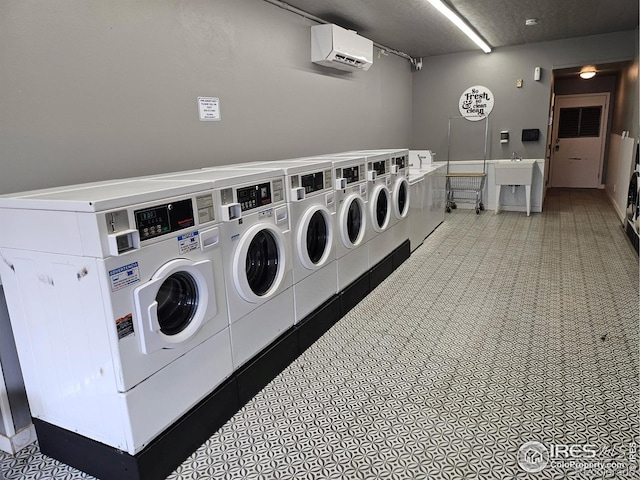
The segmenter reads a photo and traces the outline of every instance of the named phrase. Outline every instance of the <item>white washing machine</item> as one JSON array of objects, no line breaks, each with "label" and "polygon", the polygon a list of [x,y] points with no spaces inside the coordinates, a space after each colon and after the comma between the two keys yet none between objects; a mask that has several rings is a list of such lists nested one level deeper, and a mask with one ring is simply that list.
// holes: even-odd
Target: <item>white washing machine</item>
[{"label": "white washing machine", "polygon": [[445,219],[446,189],[446,162],[435,162],[423,168],[427,190],[425,198],[425,204],[424,209],[426,221],[426,228],[427,236],[431,234]]},{"label": "white washing machine", "polygon": [[333,163],[329,160],[292,159],[288,160],[242,164],[237,168],[267,168],[281,170],[285,177],[285,194],[289,209],[292,240],[294,314],[296,323],[301,321],[322,304],[337,293],[337,273],[335,239],[336,221],[335,200],[336,196],[333,178]]},{"label": "white washing machine", "polygon": [[[411,167],[410,171],[411,195],[411,214],[410,225],[411,249],[413,250],[429,235],[445,220],[446,172],[446,162],[435,162],[433,163],[424,163],[420,166]],[[424,179],[422,187],[418,190],[419,183],[415,183],[421,175]],[[418,205],[420,198],[414,197],[414,192],[419,196],[422,191],[422,205]],[[421,234],[422,238],[417,240]]]},{"label": "white washing machine", "polygon": [[401,245],[409,239],[409,223],[408,218],[411,200],[409,180],[409,151],[406,149],[389,150],[391,158],[391,185],[392,213],[390,229],[393,239],[394,249]]},{"label": "white washing machine", "polygon": [[409,214],[408,218],[409,224],[410,248],[412,253],[421,245],[428,234],[427,229],[427,225],[425,211],[425,203],[427,192],[427,181],[425,178],[425,174],[422,170],[412,168],[410,171],[409,180],[411,199]]},{"label": "white washing machine", "polygon": [[233,371],[219,228],[215,219],[213,191],[205,185],[137,180],[62,188],[0,196],[0,270],[32,414],[36,419],[134,455],[217,387]]},{"label": "white washing machine", "polygon": [[409,166],[409,149],[383,149],[381,150],[375,150],[363,151],[363,153],[369,156],[388,154],[390,158],[390,165],[388,186],[391,197],[391,213],[386,243],[386,248],[391,247],[393,251],[409,239],[409,228],[408,217],[410,205]]},{"label": "white washing machine", "polygon": [[236,166],[210,168],[155,177],[157,181],[210,182],[214,189],[215,204],[219,208],[221,248],[222,252],[234,369],[240,367],[294,325],[294,305],[292,285],[292,270],[291,237],[288,208],[285,197],[285,182],[282,170],[266,169],[241,169]]},{"label": "white washing machine", "polygon": [[[366,162],[364,156],[332,156],[334,185],[336,189],[336,251],[337,273],[337,293],[342,291],[368,272],[370,267],[369,258],[368,242],[370,235],[367,218],[368,198],[366,175]],[[314,162],[313,158],[306,161]]]},{"label": "white washing machine", "polygon": [[390,154],[384,151],[363,150],[354,152],[347,152],[339,155],[351,155],[356,154],[364,156],[366,161],[366,173],[368,189],[368,197],[367,220],[370,230],[368,245],[370,267],[374,268],[392,252],[396,246],[390,230],[394,218],[393,211],[392,195],[391,160]]}]

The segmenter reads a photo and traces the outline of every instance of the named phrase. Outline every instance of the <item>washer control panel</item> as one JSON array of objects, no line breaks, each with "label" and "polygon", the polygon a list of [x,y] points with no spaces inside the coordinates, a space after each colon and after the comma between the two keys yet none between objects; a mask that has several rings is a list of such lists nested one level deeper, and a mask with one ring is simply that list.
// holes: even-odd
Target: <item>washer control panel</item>
[{"label": "washer control panel", "polygon": [[187,228],[195,225],[195,220],[193,210],[192,199],[187,199],[143,209],[134,211],[134,215],[137,229],[139,233],[141,242],[146,240]]},{"label": "washer control panel", "polygon": [[308,174],[300,175],[300,186],[304,188],[306,194],[308,194],[323,190],[325,187],[324,177],[324,173],[321,171]]},{"label": "washer control panel", "polygon": [[347,185],[359,182],[364,180],[364,164],[359,165],[355,165],[342,168],[340,173],[340,169],[336,169],[336,177],[345,179]]},{"label": "washer control panel", "polygon": [[392,161],[393,164],[398,166],[398,169],[403,169],[407,168],[409,164],[407,155],[403,155],[401,156],[394,157],[393,156]]},{"label": "washer control panel", "polygon": [[[242,212],[262,207],[281,202],[284,200],[284,187],[282,178],[258,184],[235,189],[236,202],[240,207]],[[233,197],[230,189],[226,189],[221,192],[223,205],[227,205],[229,197]]]},{"label": "washer control panel", "polygon": [[272,203],[270,182],[265,182],[265,183],[237,189],[237,199],[242,211],[246,211],[255,208],[268,205]]},{"label": "washer control panel", "polygon": [[389,159],[374,161],[368,163],[368,171],[370,172],[375,171],[377,176],[381,176],[389,173]]}]

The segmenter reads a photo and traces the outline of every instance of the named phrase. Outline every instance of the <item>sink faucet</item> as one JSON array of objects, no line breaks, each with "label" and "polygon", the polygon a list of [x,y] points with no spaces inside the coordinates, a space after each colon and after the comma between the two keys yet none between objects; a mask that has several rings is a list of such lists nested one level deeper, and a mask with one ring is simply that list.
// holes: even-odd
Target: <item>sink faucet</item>
[{"label": "sink faucet", "polygon": [[522,157],[520,156],[514,151],[511,156],[511,161],[521,161],[522,159]]}]

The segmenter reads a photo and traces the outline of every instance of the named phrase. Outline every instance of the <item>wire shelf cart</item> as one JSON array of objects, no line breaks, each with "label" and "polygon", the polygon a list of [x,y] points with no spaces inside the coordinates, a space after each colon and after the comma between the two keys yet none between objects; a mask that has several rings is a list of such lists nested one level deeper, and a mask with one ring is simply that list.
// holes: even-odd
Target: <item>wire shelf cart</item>
[{"label": "wire shelf cart", "polygon": [[446,202],[445,209],[447,213],[456,208],[458,203],[470,203],[475,205],[476,214],[485,209],[482,200],[482,194],[486,179],[486,163],[488,140],[488,117],[484,116],[480,121],[485,121],[483,164],[482,172],[451,172],[450,168],[451,134],[451,126],[452,122],[461,119],[468,121],[466,117],[461,116],[459,117],[450,117],[448,127],[447,163],[446,182]]}]

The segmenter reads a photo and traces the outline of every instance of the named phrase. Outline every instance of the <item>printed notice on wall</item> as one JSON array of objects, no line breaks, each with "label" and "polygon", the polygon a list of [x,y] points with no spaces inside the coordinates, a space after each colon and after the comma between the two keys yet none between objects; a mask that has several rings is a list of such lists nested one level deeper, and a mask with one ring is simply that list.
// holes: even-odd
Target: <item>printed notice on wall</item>
[{"label": "printed notice on wall", "polygon": [[200,121],[218,121],[221,119],[220,114],[220,103],[219,98],[209,97],[198,97],[198,103],[199,115]]},{"label": "printed notice on wall", "polygon": [[474,86],[467,89],[461,96],[459,102],[459,110],[462,116],[471,121],[478,121],[483,119],[491,113],[494,105],[494,98],[492,93],[488,88],[481,86]]}]

